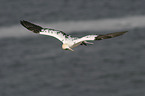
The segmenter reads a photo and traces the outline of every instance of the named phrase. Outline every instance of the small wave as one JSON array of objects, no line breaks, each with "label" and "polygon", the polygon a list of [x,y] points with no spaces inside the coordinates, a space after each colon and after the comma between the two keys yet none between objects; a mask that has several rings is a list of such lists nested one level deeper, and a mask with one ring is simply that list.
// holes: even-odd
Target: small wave
[{"label": "small wave", "polygon": [[[93,20],[79,21],[66,21],[51,23],[50,24],[48,23],[46,24],[38,22],[37,23],[33,22],[33,23],[41,25],[44,27],[49,28],[53,28],[55,29],[64,31],[65,33],[78,32],[89,31],[87,32],[94,31],[105,31],[120,30],[122,31],[127,30],[133,28],[140,27],[144,27],[145,25],[145,21],[144,23],[145,17],[145,16],[133,16],[131,17],[116,18],[106,19]],[[19,24],[20,25],[17,25],[9,27],[1,27],[0,30],[0,38],[11,37],[17,37],[26,36],[30,36],[34,33],[31,32],[28,32],[24,27]]]}]

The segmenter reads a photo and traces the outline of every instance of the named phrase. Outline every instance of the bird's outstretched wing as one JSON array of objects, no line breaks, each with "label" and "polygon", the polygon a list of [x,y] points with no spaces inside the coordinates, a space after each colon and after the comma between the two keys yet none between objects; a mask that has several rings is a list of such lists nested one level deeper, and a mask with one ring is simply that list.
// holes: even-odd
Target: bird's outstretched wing
[{"label": "bird's outstretched wing", "polygon": [[31,31],[35,33],[38,33],[44,35],[48,35],[56,38],[62,42],[64,42],[66,38],[71,38],[71,36],[70,35],[66,35],[64,32],[53,29],[45,28],[41,28],[43,27],[34,24],[27,21],[22,20],[22,21],[19,22],[26,28]]},{"label": "bird's outstretched wing", "polygon": [[91,41],[98,40],[107,39],[115,37],[122,35],[127,32],[129,31],[124,31],[122,32],[116,32],[102,35],[88,35],[83,37],[76,40],[76,43],[83,42],[81,43],[85,45],[85,41]]}]

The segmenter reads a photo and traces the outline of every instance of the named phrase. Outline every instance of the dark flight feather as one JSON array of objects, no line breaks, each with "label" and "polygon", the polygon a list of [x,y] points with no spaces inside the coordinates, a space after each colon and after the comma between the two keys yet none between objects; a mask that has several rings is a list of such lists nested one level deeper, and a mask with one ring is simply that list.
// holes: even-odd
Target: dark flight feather
[{"label": "dark flight feather", "polygon": [[39,33],[43,28],[42,27],[31,23],[27,21],[22,20],[22,21],[19,22],[23,25],[23,26],[29,30],[34,32],[35,33]]}]

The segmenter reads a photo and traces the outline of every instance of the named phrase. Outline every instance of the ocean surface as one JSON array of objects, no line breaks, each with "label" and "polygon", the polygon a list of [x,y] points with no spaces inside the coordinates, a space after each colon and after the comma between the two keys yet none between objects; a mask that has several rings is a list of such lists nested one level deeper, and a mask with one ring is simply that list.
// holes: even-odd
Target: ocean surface
[{"label": "ocean surface", "polygon": [[[1,0],[0,3],[0,96],[145,96],[145,26],[145,11],[144,0],[74,0],[38,0],[40,1],[32,0]],[[51,37],[35,34],[29,31],[19,24],[19,20],[27,20],[39,25],[46,27],[64,31],[65,33],[80,37],[89,34],[105,34],[113,32],[125,31],[128,30],[129,32],[119,37],[106,40],[94,41],[94,45],[76,47],[74,52],[66,51],[61,49],[61,42]]]}]

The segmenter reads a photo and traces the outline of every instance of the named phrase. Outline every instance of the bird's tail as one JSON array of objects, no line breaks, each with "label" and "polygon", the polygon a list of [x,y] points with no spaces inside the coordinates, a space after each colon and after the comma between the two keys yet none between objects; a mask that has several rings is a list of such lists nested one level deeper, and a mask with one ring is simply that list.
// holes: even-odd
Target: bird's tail
[{"label": "bird's tail", "polygon": [[94,39],[97,40],[107,39],[115,37],[122,35],[127,32],[129,31],[124,31],[122,32],[116,32],[103,35],[99,35]]},{"label": "bird's tail", "polygon": [[22,20],[22,21],[19,22],[23,25],[23,26],[29,30],[34,32],[35,33],[39,33],[43,28],[40,26],[34,24],[27,21]]}]

